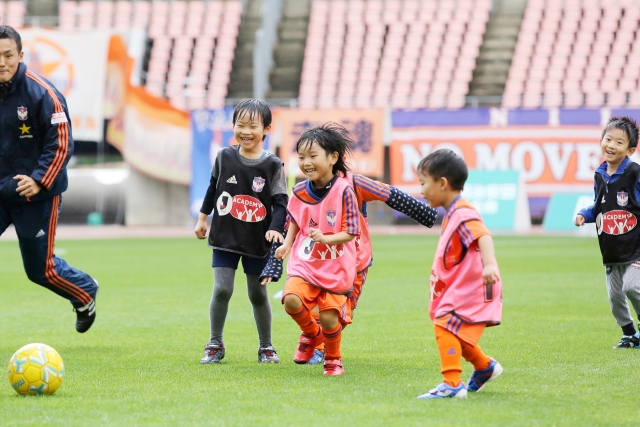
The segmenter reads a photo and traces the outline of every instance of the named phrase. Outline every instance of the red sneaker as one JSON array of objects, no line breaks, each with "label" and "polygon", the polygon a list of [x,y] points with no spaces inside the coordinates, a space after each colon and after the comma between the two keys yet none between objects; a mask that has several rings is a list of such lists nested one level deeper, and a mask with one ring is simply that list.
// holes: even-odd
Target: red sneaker
[{"label": "red sneaker", "polygon": [[315,337],[310,337],[303,333],[300,336],[299,340],[299,344],[295,352],[294,357],[294,362],[300,364],[306,364],[313,356],[315,348],[324,341],[324,337],[321,332]]},{"label": "red sneaker", "polygon": [[344,374],[344,371],[341,359],[328,359],[330,360],[325,360],[324,365],[324,376],[339,376]]}]

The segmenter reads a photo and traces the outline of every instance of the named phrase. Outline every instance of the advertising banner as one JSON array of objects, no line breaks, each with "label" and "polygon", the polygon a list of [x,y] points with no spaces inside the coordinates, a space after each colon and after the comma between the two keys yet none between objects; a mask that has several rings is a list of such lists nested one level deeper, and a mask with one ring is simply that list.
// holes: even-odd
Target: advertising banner
[{"label": "advertising banner", "polygon": [[[191,122],[192,144],[191,160],[192,168],[192,178],[190,190],[191,214],[197,217],[210,180],[210,173],[218,151],[224,147],[236,144],[233,129],[233,108],[228,108],[210,110],[204,109],[191,111]],[[270,135],[268,135],[262,145],[265,150],[270,151]]]},{"label": "advertising banner", "polygon": [[392,112],[392,143],[390,149],[390,162],[391,184],[413,194],[419,193],[419,185],[415,170],[420,160],[431,152],[441,148],[452,149],[462,156],[470,169],[490,171],[515,170],[520,172],[528,196],[549,196],[554,193],[565,192],[587,192],[592,190],[594,172],[601,162],[600,138],[604,123],[613,115],[622,114],[640,116],[640,110],[522,110],[476,109],[455,111],[418,111],[412,112],[396,111]]},{"label": "advertising banner", "polygon": [[276,131],[280,138],[280,157],[284,161],[286,169],[291,172],[296,171],[301,178],[303,176],[297,165],[297,156],[294,152],[296,143],[305,129],[331,121],[341,124],[350,132],[356,143],[353,155],[349,162],[354,172],[371,177],[382,177],[384,172],[384,151],[383,140],[384,110],[380,109],[362,110],[301,110],[279,109]]},{"label": "advertising banner", "polygon": [[63,95],[67,102],[72,124],[73,138],[77,140],[101,141],[103,137],[104,108],[103,104],[108,52],[111,35],[109,31],[92,30],[91,32],[75,33],[41,29],[25,29],[20,32],[23,45],[24,61],[28,68],[50,81]]},{"label": "advertising banner", "polygon": [[123,157],[135,169],[158,180],[183,185],[189,185],[191,181],[191,132],[188,113],[175,109],[167,101],[156,98],[139,87],[129,87],[126,104],[123,110],[123,119],[119,122],[123,128],[112,132],[117,135],[120,131],[125,142],[122,151]]},{"label": "advertising banner", "polygon": [[519,232],[528,231],[531,227],[531,222],[527,197],[524,191],[519,171],[477,171],[471,170],[461,196],[470,201],[482,216],[485,225],[491,230],[507,230]]},{"label": "advertising banner", "polygon": [[578,228],[574,224],[574,220],[578,212],[582,209],[594,204],[594,191],[588,193],[572,193],[554,194],[550,199],[544,219],[543,224],[543,228],[548,231],[561,231],[574,232],[577,234],[590,236],[594,237],[597,236],[595,223],[590,223]]}]

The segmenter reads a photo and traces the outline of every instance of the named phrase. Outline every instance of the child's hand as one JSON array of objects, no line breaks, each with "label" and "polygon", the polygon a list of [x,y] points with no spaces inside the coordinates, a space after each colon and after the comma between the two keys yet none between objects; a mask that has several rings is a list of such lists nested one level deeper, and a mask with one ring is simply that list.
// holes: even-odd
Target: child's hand
[{"label": "child's hand", "polygon": [[282,243],[284,242],[284,238],[280,232],[273,230],[268,230],[266,234],[265,233],[265,237],[267,241],[272,243],[275,241]]},{"label": "child's hand", "polygon": [[265,286],[266,285],[272,281],[272,278],[270,277],[264,277],[261,282],[261,285]]},{"label": "child's hand", "polygon": [[276,249],[274,256],[275,258],[279,260],[283,260],[289,255],[291,248],[292,247],[283,244],[283,245]]},{"label": "child's hand", "polygon": [[202,221],[203,220],[198,220],[195,227],[194,231],[197,238],[200,239],[205,239],[207,236],[207,225],[206,220]]},{"label": "child's hand", "polygon": [[326,238],[324,234],[319,229],[315,228],[310,228],[309,237],[316,242],[326,244]]},{"label": "child's hand", "polygon": [[585,224],[585,220],[583,216],[579,214],[575,217],[574,224],[577,226],[582,226]]},{"label": "child's hand", "polygon": [[483,282],[486,285],[490,285],[494,284],[497,280],[499,280],[498,270],[497,269],[493,264],[489,264],[484,266],[482,274]]}]

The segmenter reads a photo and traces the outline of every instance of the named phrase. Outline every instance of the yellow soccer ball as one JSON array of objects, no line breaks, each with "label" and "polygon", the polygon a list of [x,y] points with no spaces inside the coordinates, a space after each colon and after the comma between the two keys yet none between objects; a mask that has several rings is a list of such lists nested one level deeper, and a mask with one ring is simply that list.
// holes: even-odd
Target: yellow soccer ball
[{"label": "yellow soccer ball", "polygon": [[9,381],[13,389],[18,393],[22,395],[32,395],[53,394],[61,385],[64,375],[64,364],[62,359],[56,350],[47,345],[39,343],[33,343],[24,346],[16,351],[11,358],[8,367],[8,375]]}]

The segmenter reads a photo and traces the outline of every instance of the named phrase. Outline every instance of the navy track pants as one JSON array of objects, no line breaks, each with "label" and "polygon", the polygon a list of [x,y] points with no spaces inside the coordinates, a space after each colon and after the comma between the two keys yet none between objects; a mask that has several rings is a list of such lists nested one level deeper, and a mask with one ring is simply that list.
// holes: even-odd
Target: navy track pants
[{"label": "navy track pants", "polygon": [[2,235],[9,225],[13,223],[18,237],[25,271],[31,281],[44,287],[69,300],[75,308],[80,308],[91,302],[97,294],[97,284],[89,275],[71,266],[64,260],[54,255],[54,244],[60,206],[61,195],[45,200],[11,204],[0,201],[0,235]]}]

